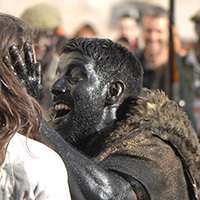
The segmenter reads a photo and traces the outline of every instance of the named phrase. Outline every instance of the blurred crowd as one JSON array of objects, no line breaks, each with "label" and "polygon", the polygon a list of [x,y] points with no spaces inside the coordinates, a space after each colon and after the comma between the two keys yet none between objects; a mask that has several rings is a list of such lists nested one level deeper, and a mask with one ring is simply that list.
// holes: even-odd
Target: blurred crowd
[{"label": "blurred crowd", "polygon": [[[129,49],[139,59],[143,66],[144,70],[144,76],[143,87],[160,89],[166,92],[169,97],[176,101],[179,105],[187,114],[198,134],[200,134],[200,10],[195,10],[193,16],[190,20],[194,23],[198,39],[195,43],[188,43],[179,39],[179,31],[175,24],[170,24],[170,11],[158,6],[153,6],[143,9],[138,9],[138,15],[132,15],[131,10],[123,13],[118,17],[115,29],[117,37],[112,39]],[[56,68],[59,56],[61,52],[62,48],[66,41],[72,38],[85,37],[98,37],[98,30],[93,24],[86,22],[77,29],[72,36],[66,35],[62,29],[62,20],[59,10],[47,4],[40,4],[26,9],[21,15],[21,19],[32,26],[35,31],[35,39],[37,60],[41,62],[43,73],[43,93],[40,102],[43,109],[44,115],[48,121],[51,117],[52,97],[50,91],[50,87],[56,78]],[[140,40],[144,41],[141,44]]]}]

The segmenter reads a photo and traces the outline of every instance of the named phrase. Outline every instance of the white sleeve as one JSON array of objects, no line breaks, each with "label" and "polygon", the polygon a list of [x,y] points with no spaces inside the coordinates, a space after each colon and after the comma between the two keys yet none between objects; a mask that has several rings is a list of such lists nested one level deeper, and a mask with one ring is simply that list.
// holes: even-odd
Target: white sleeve
[{"label": "white sleeve", "polygon": [[11,140],[8,146],[6,157],[1,169],[0,178],[0,200],[17,199],[42,200],[69,200],[71,199],[69,190],[67,170],[60,156],[54,151],[48,147],[41,143],[25,137],[19,134],[15,134],[15,135]]},{"label": "white sleeve", "polygon": [[43,158],[41,165],[41,169],[37,170],[40,171],[40,181],[39,181],[35,191],[35,199],[38,200],[67,200],[71,199],[69,189],[67,172],[64,164],[61,158],[53,151],[50,152],[50,153],[46,155],[45,159]]},{"label": "white sleeve", "polygon": [[24,150],[22,147],[22,152],[24,156],[24,165],[32,190],[36,200],[69,200],[71,199],[69,190],[67,170],[63,161],[59,155],[54,151],[45,145],[41,143],[28,138],[24,139],[24,136],[18,135],[18,137],[26,150],[26,154],[24,155]]}]

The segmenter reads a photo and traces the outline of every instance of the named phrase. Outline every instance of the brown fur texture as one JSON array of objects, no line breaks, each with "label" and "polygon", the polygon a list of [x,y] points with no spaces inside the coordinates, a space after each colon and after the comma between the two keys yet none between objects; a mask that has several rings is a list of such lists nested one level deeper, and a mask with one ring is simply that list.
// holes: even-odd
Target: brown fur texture
[{"label": "brown fur texture", "polygon": [[[198,196],[200,196],[200,190],[199,192],[200,184],[200,146],[198,138],[196,133],[192,127],[191,123],[185,113],[179,109],[178,105],[173,101],[169,100],[167,96],[162,92],[157,90],[153,90],[143,89],[142,93],[138,99],[137,105],[131,105],[130,111],[127,115],[127,119],[124,121],[118,123],[118,127],[111,135],[107,141],[107,147],[105,151],[100,155],[96,158],[96,162],[100,162],[104,160],[110,155],[122,149],[127,149],[135,148],[134,144],[142,141],[153,136],[161,137],[161,140],[166,141],[173,145],[178,151],[182,157],[182,161],[189,170],[191,174],[195,181],[198,193]],[[134,137],[131,136],[135,133]]]}]

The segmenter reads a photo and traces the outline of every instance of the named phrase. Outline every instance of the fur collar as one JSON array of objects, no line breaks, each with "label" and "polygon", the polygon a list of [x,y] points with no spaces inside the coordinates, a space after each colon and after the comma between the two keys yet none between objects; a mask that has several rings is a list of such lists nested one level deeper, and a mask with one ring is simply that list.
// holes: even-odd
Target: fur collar
[{"label": "fur collar", "polygon": [[118,122],[116,130],[111,134],[106,143],[106,151],[98,157],[98,162],[102,160],[111,153],[116,151],[121,148],[130,145],[121,138],[132,136],[131,137],[131,142],[138,142],[139,140],[143,140],[148,137],[156,136],[160,138],[164,141],[169,142],[174,147],[175,147],[182,157],[184,163],[192,174],[194,178],[198,188],[200,187],[200,145],[196,133],[192,127],[191,123],[186,114],[186,113],[180,110],[176,102],[172,101],[161,91],[157,90],[153,90],[143,89],[143,90],[137,101],[137,104],[131,104],[125,120]]}]

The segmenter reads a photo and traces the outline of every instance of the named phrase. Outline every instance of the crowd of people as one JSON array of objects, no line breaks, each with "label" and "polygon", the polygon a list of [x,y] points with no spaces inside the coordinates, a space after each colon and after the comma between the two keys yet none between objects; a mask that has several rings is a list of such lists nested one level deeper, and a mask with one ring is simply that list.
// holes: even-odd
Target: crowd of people
[{"label": "crowd of people", "polygon": [[[62,21],[59,11],[55,8],[47,4],[39,4],[24,11],[19,18],[8,14],[0,13],[0,39],[2,43],[0,50],[0,91],[1,95],[0,112],[0,199],[5,200],[39,199],[82,200],[86,199],[155,200],[196,200],[200,199],[200,145],[199,141],[200,133],[200,10],[191,19],[195,24],[195,30],[199,37],[193,48],[182,56],[181,52],[181,44],[176,27],[172,27],[173,50],[170,45],[169,11],[158,6],[154,6],[142,10],[140,18],[134,19],[128,13],[120,17],[117,25],[118,37],[115,41],[110,39],[98,38],[98,33],[93,26],[87,23],[70,38],[61,31]],[[177,75],[175,81],[169,77],[169,69],[173,65]],[[142,34],[144,46],[140,47],[138,40]],[[172,96],[168,93],[170,85],[173,91]],[[175,64],[170,62],[173,54]]]}]

